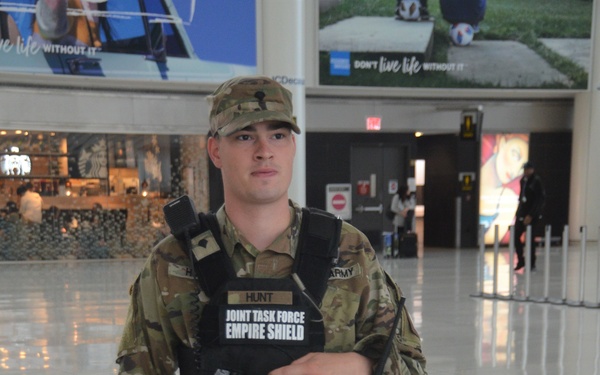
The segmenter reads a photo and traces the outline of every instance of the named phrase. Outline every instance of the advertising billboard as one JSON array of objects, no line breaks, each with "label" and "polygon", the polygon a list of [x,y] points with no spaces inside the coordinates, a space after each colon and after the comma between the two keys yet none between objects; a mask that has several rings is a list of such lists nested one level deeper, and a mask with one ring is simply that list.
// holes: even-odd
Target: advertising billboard
[{"label": "advertising billboard", "polygon": [[167,81],[219,82],[239,74],[254,74],[256,70],[256,1],[209,0],[0,0],[0,72],[14,73],[82,76]]},{"label": "advertising billboard", "polygon": [[562,0],[437,0],[358,0],[354,1],[329,1],[335,6],[321,7],[319,38],[319,84],[324,85],[436,88],[547,89],[587,90],[590,60],[593,0],[566,1]]},{"label": "advertising billboard", "polygon": [[494,244],[495,228],[498,224],[500,243],[507,244],[509,240],[509,226],[513,224],[516,211],[519,202],[520,186],[520,180],[523,175],[523,164],[528,161],[529,153],[529,134],[482,134],[481,152],[480,191],[480,222],[485,228],[484,244]]}]

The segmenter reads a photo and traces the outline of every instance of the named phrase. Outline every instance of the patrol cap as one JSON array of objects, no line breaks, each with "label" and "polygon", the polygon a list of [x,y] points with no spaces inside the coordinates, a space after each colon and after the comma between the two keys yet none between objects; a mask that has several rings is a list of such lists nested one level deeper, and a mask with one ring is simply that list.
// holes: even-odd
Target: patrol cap
[{"label": "patrol cap", "polygon": [[535,168],[533,163],[530,161],[528,161],[523,164],[523,169]]},{"label": "patrol cap", "polygon": [[207,96],[210,111],[209,118],[211,135],[227,136],[250,125],[265,121],[276,121],[288,124],[295,133],[300,134],[300,130],[295,121],[293,115],[292,96],[291,92],[272,79],[264,76],[241,76],[229,80],[221,84],[211,95]]}]

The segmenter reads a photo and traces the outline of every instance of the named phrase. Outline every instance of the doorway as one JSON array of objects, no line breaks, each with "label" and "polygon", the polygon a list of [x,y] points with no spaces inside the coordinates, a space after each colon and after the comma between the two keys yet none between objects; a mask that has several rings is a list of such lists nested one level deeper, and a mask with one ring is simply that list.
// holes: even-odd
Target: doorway
[{"label": "doorway", "polygon": [[353,211],[351,223],[366,235],[374,248],[380,251],[382,232],[394,230],[392,221],[386,218],[385,212],[390,206],[393,196],[397,192],[399,185],[405,184],[409,176],[408,149],[406,145],[379,144],[355,144],[351,146],[351,174]]}]

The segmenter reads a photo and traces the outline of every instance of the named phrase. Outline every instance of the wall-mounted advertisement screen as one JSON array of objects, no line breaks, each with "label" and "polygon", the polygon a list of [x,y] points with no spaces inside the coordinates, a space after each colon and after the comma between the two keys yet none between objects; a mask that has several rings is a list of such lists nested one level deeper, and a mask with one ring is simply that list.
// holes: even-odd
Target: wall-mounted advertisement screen
[{"label": "wall-mounted advertisement screen", "polygon": [[593,0],[428,0],[365,0],[345,1],[327,1],[328,6],[321,6],[319,32],[319,81],[320,85],[376,86],[422,88],[556,89],[587,90],[590,60]]},{"label": "wall-mounted advertisement screen", "polygon": [[220,82],[238,74],[254,74],[256,70],[256,1],[215,0],[0,0],[0,72],[11,73],[85,76],[163,81]]},{"label": "wall-mounted advertisement screen", "polygon": [[523,175],[523,164],[528,161],[529,153],[529,134],[483,134],[482,139],[481,150],[480,193],[480,222],[485,228],[485,244],[493,244],[495,239],[495,226],[498,225],[499,243],[507,244],[509,240],[509,226],[513,224],[514,218],[518,204],[518,200],[520,192],[520,180]]}]

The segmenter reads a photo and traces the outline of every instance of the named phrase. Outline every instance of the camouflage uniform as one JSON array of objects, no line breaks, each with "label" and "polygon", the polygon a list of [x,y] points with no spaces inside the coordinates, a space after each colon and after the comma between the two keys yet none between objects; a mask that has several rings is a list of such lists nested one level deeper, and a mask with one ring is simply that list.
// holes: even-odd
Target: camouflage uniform
[{"label": "camouflage uniform", "polygon": [[[199,313],[208,300],[203,292],[198,293],[199,286],[192,276],[189,257],[174,236],[169,236],[156,246],[131,289],[131,303],[117,359],[120,366],[120,374],[173,374],[177,368],[176,347],[182,345],[194,345],[194,331]],[[349,224],[345,222],[342,227],[339,260],[332,270],[321,308],[325,325],[325,352],[345,352],[356,351],[375,360],[381,356],[395,317],[395,297],[400,298],[401,292],[379,265],[374,252],[365,236]],[[294,214],[289,227],[264,251],[258,251],[239,234],[228,219],[222,207],[216,214],[221,225],[223,242],[238,277],[279,278],[288,276],[292,269],[300,228],[301,208],[290,200],[290,209]],[[393,348],[385,367],[385,374],[425,374],[425,359],[421,352],[420,340],[407,311],[403,309],[401,322],[394,338]],[[192,238],[193,250],[196,256],[213,252],[219,248],[209,231]]]}]

